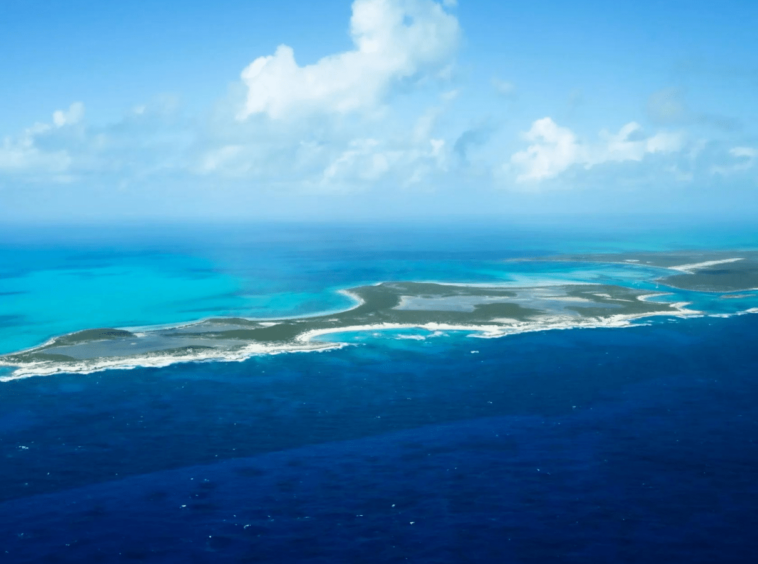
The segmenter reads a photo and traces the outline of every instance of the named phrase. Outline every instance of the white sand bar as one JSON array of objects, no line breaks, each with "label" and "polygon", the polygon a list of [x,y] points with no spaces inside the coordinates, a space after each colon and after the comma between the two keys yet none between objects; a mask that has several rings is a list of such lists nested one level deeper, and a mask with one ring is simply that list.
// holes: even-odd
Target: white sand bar
[{"label": "white sand bar", "polygon": [[743,260],[743,258],[731,258],[729,259],[719,260],[688,264],[676,266],[671,266],[666,268],[687,273],[692,273],[691,271],[716,265],[723,264],[731,263]]}]

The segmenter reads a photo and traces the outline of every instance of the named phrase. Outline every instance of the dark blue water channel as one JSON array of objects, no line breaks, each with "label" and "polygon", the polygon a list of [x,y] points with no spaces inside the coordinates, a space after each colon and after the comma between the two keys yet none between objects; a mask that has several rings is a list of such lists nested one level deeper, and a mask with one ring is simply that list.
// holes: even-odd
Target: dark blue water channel
[{"label": "dark blue water channel", "polygon": [[333,352],[258,357],[242,363],[211,363],[28,379],[5,383],[0,390],[0,562],[321,562],[517,562],[750,562],[758,549],[758,346],[758,315],[725,319],[658,320],[651,327],[554,331],[487,340],[457,336],[408,342],[383,338]]}]

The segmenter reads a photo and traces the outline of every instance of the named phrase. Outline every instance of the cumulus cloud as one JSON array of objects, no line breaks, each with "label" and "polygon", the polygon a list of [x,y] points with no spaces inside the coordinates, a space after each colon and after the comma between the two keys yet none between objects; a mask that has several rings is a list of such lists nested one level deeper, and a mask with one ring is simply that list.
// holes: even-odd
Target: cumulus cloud
[{"label": "cumulus cloud", "polygon": [[380,103],[393,85],[402,80],[417,78],[442,69],[449,64],[458,44],[459,28],[457,19],[446,11],[445,6],[432,0],[357,0],[353,3],[350,32],[354,45],[353,50],[328,56],[311,65],[298,66],[292,47],[281,45],[273,55],[258,58],[243,70],[241,77],[247,89],[246,101],[236,118],[243,120],[254,114],[265,114],[274,119],[310,112],[345,113],[373,108]]},{"label": "cumulus cloud", "polygon": [[511,158],[511,163],[521,172],[517,177],[518,182],[537,181],[556,176],[576,163],[586,161],[585,150],[578,142],[574,134],[569,129],[558,126],[551,118],[547,117],[535,121],[529,131],[524,134],[524,138],[532,144],[526,150],[515,153]]},{"label": "cumulus cloud", "polygon": [[682,139],[678,133],[662,132],[649,137],[644,136],[639,124],[632,122],[624,126],[616,133],[600,132],[600,142],[593,144],[581,142],[570,129],[559,126],[551,118],[547,117],[535,121],[529,131],[524,134],[524,138],[531,143],[528,148],[511,155],[510,164],[518,172],[516,180],[520,182],[535,182],[555,177],[577,164],[587,169],[608,162],[641,161],[647,154],[676,152],[682,148]]}]

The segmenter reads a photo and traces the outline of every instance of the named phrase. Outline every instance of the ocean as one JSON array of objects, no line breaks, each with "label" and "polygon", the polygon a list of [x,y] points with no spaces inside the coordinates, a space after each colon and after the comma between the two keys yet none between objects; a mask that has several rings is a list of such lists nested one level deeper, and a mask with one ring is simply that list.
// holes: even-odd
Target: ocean
[{"label": "ocean", "polygon": [[[652,318],[630,328],[541,331],[485,340],[464,332],[377,331],[330,337],[351,345],[330,351],[255,356],[241,362],[206,362],[16,379],[0,385],[0,562],[516,562],[747,562],[755,552],[758,451],[758,315],[735,315],[745,306],[699,293],[674,291],[672,299],[686,299],[720,317]],[[758,234],[749,226],[599,222],[579,228],[559,221],[511,225],[280,225],[2,228],[0,243],[0,354],[31,347],[68,332],[97,327],[141,327],[192,321],[212,316],[304,316],[351,306],[337,290],[391,280],[527,284],[602,282],[655,290],[654,271],[634,266],[502,262],[506,259],[572,253],[650,250],[757,248]]]}]

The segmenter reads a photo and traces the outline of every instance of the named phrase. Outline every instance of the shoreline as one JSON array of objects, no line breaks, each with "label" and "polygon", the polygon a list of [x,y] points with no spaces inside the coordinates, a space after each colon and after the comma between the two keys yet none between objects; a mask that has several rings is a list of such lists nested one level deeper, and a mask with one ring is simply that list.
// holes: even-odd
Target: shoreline
[{"label": "shoreline", "polygon": [[[298,316],[273,317],[211,316],[192,321],[133,327],[85,329],[53,337],[39,345],[0,356],[0,367],[9,367],[13,371],[0,376],[0,383],[21,378],[65,373],[84,374],[112,369],[163,367],[186,362],[236,362],[262,355],[333,350],[351,343],[320,341],[323,336],[363,332],[418,329],[438,335],[447,332],[465,332],[476,338],[496,338],[529,332],[589,328],[620,328],[638,325],[640,320],[662,316],[681,318],[715,315],[722,317],[758,312],[758,307],[735,312],[718,308],[689,309],[695,298],[688,293],[708,294],[708,290],[665,291],[681,289],[654,277],[656,271],[676,272],[686,278],[697,277],[690,271],[751,261],[736,257],[734,251],[728,254],[687,255],[701,260],[682,261],[682,254],[612,254],[606,262],[602,256],[579,255],[549,258],[509,259],[505,262],[551,262],[626,265],[650,270],[644,289],[633,281],[573,281],[541,276],[530,282],[520,279],[485,282],[386,281],[349,288],[331,288],[352,302],[343,309],[334,309]],[[739,291],[720,291],[726,297]],[[653,284],[666,286],[658,291],[652,288]],[[640,262],[635,256],[658,263]],[[402,307],[414,301],[414,307]],[[422,334],[413,339],[426,339]]]},{"label": "shoreline", "polygon": [[[264,317],[229,316],[210,316],[190,321],[149,325],[125,326],[115,328],[139,334],[153,331],[179,329],[191,327],[216,320],[229,320],[238,319],[250,322],[266,323],[293,320],[305,320],[333,315],[348,313],[366,304],[365,300],[349,289],[337,289],[336,293],[344,295],[353,300],[354,304],[346,309],[333,309],[300,316]],[[429,280],[413,281],[413,283],[465,288],[498,289],[511,289],[515,290],[524,289],[558,287],[567,286],[602,285],[601,283],[589,282],[569,282],[557,281],[553,283],[530,285],[510,285],[506,282],[496,283],[466,283],[444,282]],[[0,366],[15,366],[3,363],[2,357],[12,355],[35,352],[53,345],[60,339],[78,334],[88,329],[80,329],[51,337],[43,343],[7,353],[0,354]],[[379,286],[389,282],[374,282],[371,286]]]},{"label": "shoreline", "polygon": [[[414,324],[388,323],[310,330],[298,336],[294,343],[277,345],[248,344],[235,351],[205,351],[184,355],[146,355],[133,357],[84,360],[75,364],[38,366],[32,365],[19,367],[7,376],[0,376],[0,383],[35,377],[42,377],[63,374],[80,374],[84,375],[111,370],[130,370],[140,368],[164,368],[175,364],[211,362],[243,362],[257,356],[293,353],[326,352],[356,345],[349,343],[313,342],[322,335],[360,332],[378,332],[391,330],[418,329],[444,336],[446,331],[470,332],[472,338],[498,338],[527,333],[557,330],[640,327],[645,325],[633,323],[638,320],[655,317],[671,317],[683,319],[705,317],[730,317],[748,314],[758,314],[758,307],[731,314],[706,314],[699,311],[685,309],[689,302],[678,302],[671,305],[676,311],[615,315],[604,318],[569,319],[565,316],[557,316],[543,320],[527,322],[516,321],[510,325],[460,325],[437,323]],[[1,361],[0,366],[19,366]]]}]

